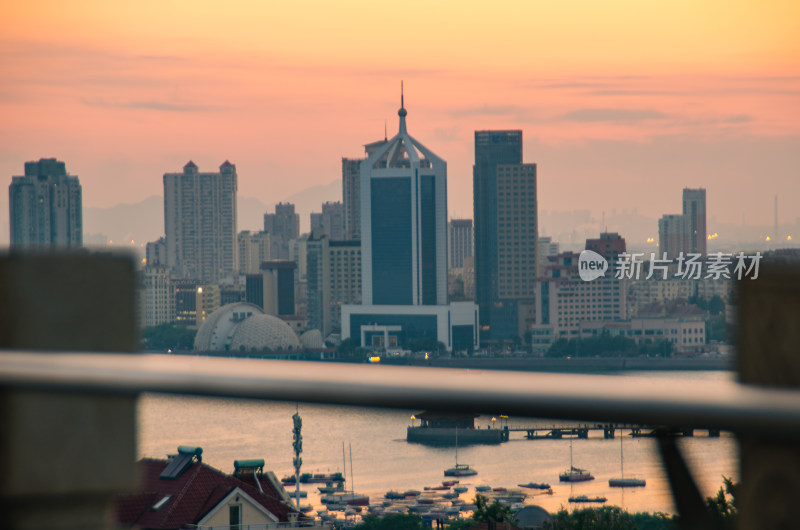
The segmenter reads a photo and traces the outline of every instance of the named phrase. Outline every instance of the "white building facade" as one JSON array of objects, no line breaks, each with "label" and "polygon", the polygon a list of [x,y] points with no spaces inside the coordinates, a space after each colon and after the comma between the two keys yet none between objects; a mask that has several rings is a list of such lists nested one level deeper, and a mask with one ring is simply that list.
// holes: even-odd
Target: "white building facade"
[{"label": "white building facade", "polygon": [[200,173],[196,165],[191,161],[184,166],[182,173],[165,173],[163,179],[164,186],[165,222],[168,266],[179,276],[193,279],[206,283],[215,283],[223,277],[238,272],[237,232],[237,176],[235,166],[226,160],[215,173]]}]

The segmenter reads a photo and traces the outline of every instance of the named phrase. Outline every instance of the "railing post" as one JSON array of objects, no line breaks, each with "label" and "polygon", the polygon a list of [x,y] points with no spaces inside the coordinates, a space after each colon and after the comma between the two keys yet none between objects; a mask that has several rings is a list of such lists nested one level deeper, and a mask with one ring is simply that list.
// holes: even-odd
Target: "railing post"
[{"label": "railing post", "polygon": [[[34,388],[0,387],[0,527],[18,529],[115,528],[116,519],[111,506],[115,496],[134,487],[136,450],[135,395],[59,392]],[[0,348],[69,351],[109,351],[132,352],[138,349],[135,316],[134,266],[131,259],[83,254],[42,254],[0,256]]]},{"label": "railing post", "polygon": [[[740,382],[754,385],[800,389],[800,269],[766,265],[756,280],[739,280],[738,301],[737,359]],[[741,482],[736,494],[739,516],[739,529],[757,528],[764,529],[797,527],[797,502],[800,497],[800,440],[788,436],[778,437],[749,435],[740,437]]]}]

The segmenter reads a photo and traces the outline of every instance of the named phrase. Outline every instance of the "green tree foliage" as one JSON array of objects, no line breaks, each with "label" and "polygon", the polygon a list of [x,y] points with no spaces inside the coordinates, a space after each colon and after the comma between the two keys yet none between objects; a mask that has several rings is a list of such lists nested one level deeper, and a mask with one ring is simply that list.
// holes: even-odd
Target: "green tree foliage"
[{"label": "green tree foliage", "polygon": [[706,505],[713,519],[717,521],[722,528],[735,528],[735,522],[737,513],[736,498],[736,493],[738,486],[730,478],[723,476],[723,484],[720,488],[715,497],[706,497]]},{"label": "green tree foliage", "polygon": [[508,522],[515,524],[516,520],[509,506],[503,504],[496,500],[490,504],[486,497],[477,493],[474,500],[476,508],[472,517],[473,521],[478,522]]},{"label": "green tree foliage", "polygon": [[659,513],[652,514],[646,513],[631,514],[615,506],[606,506],[598,508],[587,508],[569,512],[563,509],[555,515],[552,522],[544,527],[553,530],[581,530],[585,529],[602,530],[668,530],[677,529],[677,517]]},{"label": "green tree foliage", "polygon": [[706,322],[706,340],[710,341],[729,342],[729,338],[732,336],[726,323],[725,304],[720,296],[716,295],[710,299],[706,299],[698,296],[689,297],[689,302],[708,312],[711,316]]},{"label": "green tree foliage", "polygon": [[344,356],[349,356],[355,353],[358,348],[359,350],[359,344],[352,338],[348,338],[341,341],[337,348],[337,354]]},{"label": "green tree foliage", "polygon": [[365,518],[362,523],[358,524],[354,528],[358,530],[422,530],[429,527],[424,526],[421,516],[413,514],[394,514],[381,517],[370,515]]},{"label": "green tree foliage", "polygon": [[724,302],[720,296],[716,295],[709,300],[698,296],[690,297],[688,301],[703,310],[714,316],[719,315],[724,312],[725,306]]},{"label": "green tree foliage", "polygon": [[337,348],[337,356],[339,359],[351,362],[363,362],[366,358],[369,351],[361,347],[359,342],[351,338],[349,338],[342,341]]},{"label": "green tree foliage", "polygon": [[727,343],[728,339],[732,335],[726,322],[724,314],[719,314],[721,315],[708,319],[706,322],[706,341],[717,341]]},{"label": "green tree foliage", "polygon": [[603,357],[636,356],[638,351],[635,342],[631,339],[619,335],[613,336],[605,332],[599,336],[586,339],[560,339],[553,343],[545,356],[552,357],[565,357],[569,356],[578,357],[589,357],[598,356]]},{"label": "green tree foliage", "polygon": [[415,352],[420,351],[441,352],[446,350],[446,347],[443,343],[432,338],[424,338],[424,337],[414,341],[407,341],[405,344],[406,348]]},{"label": "green tree foliage", "polygon": [[569,356],[576,357],[631,357],[645,355],[653,356],[668,357],[672,354],[673,346],[670,342],[661,340],[637,345],[633,339],[619,335],[611,335],[605,331],[598,336],[584,339],[560,339],[553,343],[545,355],[549,357],[565,357]]},{"label": "green tree foliage", "polygon": [[474,526],[476,522],[470,518],[465,520],[458,520],[450,523],[446,526],[447,530],[468,530]]},{"label": "green tree foliage", "polygon": [[193,348],[195,337],[197,330],[171,323],[166,323],[161,325],[152,327],[145,328],[142,337],[141,346],[143,351],[156,351],[165,352],[169,350],[175,351],[190,350]]}]

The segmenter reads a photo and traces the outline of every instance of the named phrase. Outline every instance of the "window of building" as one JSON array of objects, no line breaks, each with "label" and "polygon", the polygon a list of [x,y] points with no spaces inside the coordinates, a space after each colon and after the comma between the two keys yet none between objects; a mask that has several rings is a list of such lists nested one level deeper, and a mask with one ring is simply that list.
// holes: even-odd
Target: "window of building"
[{"label": "window of building", "polygon": [[241,530],[242,520],[242,504],[230,504],[229,507],[229,526],[230,530]]}]

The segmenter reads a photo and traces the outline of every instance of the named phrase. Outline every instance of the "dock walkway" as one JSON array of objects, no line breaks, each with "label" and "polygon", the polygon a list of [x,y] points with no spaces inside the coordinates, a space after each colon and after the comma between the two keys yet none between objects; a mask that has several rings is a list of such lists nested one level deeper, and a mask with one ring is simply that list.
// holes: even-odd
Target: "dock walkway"
[{"label": "dock walkway", "polygon": [[[571,438],[588,439],[591,431],[602,431],[604,439],[614,439],[617,430],[629,430],[632,437],[649,437],[654,435],[652,427],[640,425],[600,424],[581,424],[568,426],[547,426],[532,428],[528,427],[520,428],[508,428],[508,432],[525,432],[525,439],[533,440],[546,439],[567,439]],[[675,436],[694,436],[696,429],[680,429],[675,431]],[[719,437],[721,431],[712,429],[708,431],[708,437]]]}]

